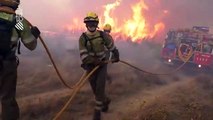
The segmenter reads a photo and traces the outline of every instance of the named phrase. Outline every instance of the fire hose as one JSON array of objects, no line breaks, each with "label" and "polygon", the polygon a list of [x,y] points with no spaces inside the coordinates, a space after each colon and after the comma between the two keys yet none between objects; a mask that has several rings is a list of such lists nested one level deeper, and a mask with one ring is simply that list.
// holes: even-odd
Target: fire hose
[{"label": "fire hose", "polygon": [[[43,39],[40,35],[39,38],[48,55],[50,59],[52,64],[53,64],[55,70],[62,83],[68,88],[73,90],[70,97],[66,103],[63,107],[56,115],[53,119],[53,120],[57,120],[61,115],[64,111],[69,105],[77,93],[83,86],[86,82],[89,77],[100,67],[98,66],[96,66],[92,71],[88,73],[84,73],[78,82],[73,85],[74,86],[69,86],[65,81],[59,71],[48,48]],[[173,71],[169,73],[154,73],[146,71],[131,64],[125,61],[121,60],[120,59],[120,63],[122,63],[131,67],[137,70],[148,74],[157,75],[169,75],[174,73],[183,67],[190,58],[191,56],[189,55],[184,63],[177,68]],[[32,25],[28,20],[29,25],[32,26]],[[111,61],[105,61],[107,63]]]},{"label": "fire hose", "polygon": [[[49,50],[42,37],[40,35],[39,38],[49,57],[57,74],[61,81],[67,88],[72,89],[76,87],[80,82],[79,80],[74,86],[69,86],[65,81],[59,71],[56,65],[50,52],[49,51]],[[173,73],[177,71],[185,65],[185,63],[189,60],[192,55],[191,52],[188,56],[183,59],[182,60],[185,62],[173,71],[169,73],[152,73],[141,69],[133,65],[132,65],[129,63],[121,60],[120,62],[129,66],[133,68],[142,72],[154,75],[168,75]],[[0,10],[11,14],[15,14],[15,13],[13,10],[12,12],[5,9],[4,10]],[[24,18],[28,23],[31,27],[33,26],[28,20]],[[182,58],[183,55],[180,54],[179,57]],[[82,78],[84,76],[83,74]],[[182,52],[177,52],[180,53]],[[179,49],[180,51],[180,48]]]},{"label": "fire hose", "polygon": [[[48,54],[50,61],[51,59],[51,63],[52,63],[55,70],[60,80],[64,85],[65,86],[70,89],[72,89],[76,87],[81,81],[79,81],[75,84],[72,86],[68,85],[63,78],[57,67],[51,54],[49,51],[49,50],[42,37],[40,35],[39,38],[42,44],[45,49],[47,54]],[[183,67],[181,66],[184,66],[187,61],[185,62],[176,69],[173,71],[169,73],[154,73],[146,71],[133,65],[132,65],[129,63],[125,61],[123,61],[121,60],[120,62],[133,68],[140,71],[148,74],[157,75],[169,75],[176,72],[177,71]],[[82,78],[84,76],[83,74]]]},{"label": "fire hose", "polygon": [[[73,91],[72,91],[68,100],[65,104],[56,115],[52,120],[58,120],[59,118],[66,109],[70,104],[74,98],[78,91],[79,92],[80,90],[86,82],[89,77],[100,67],[99,65],[95,67],[92,71],[88,73],[83,75],[80,79],[77,85],[76,84]],[[121,60],[120,62],[131,67],[135,68],[135,69],[143,72],[146,73],[150,74],[150,73],[150,72],[145,71],[137,67],[132,65],[127,62]],[[183,63],[183,64],[176,69],[176,71],[172,71],[171,73],[173,73],[180,69],[186,62]],[[157,74],[151,73],[151,74],[156,75],[170,75],[168,74]],[[104,62],[107,63],[111,61],[109,61]],[[188,59],[189,61],[189,58]]]},{"label": "fire hose", "polygon": [[[52,62],[57,73],[60,79],[65,86],[71,89],[73,89],[73,91],[72,91],[68,100],[62,108],[56,115],[53,119],[53,120],[57,120],[62,114],[70,104],[74,98],[77,93],[78,92],[79,92],[82,87],[83,87],[87,80],[99,67],[100,66],[96,66],[90,73],[84,73],[80,79],[75,85],[71,87],[67,84],[66,83],[62,77],[56,66],[54,61],[48,49],[41,36],[39,38],[42,42],[43,46],[44,45],[46,52],[47,50],[48,55],[51,60],[51,62]],[[120,60],[120,62],[133,68],[140,71],[148,74],[157,75],[168,75],[174,73],[183,67],[190,58],[192,56],[190,56],[186,59],[188,60],[183,63],[183,64],[173,71],[169,73],[159,74],[149,72],[135,66],[125,61]],[[106,61],[106,63],[110,62],[111,61]]]},{"label": "fire hose", "polygon": [[[86,74],[84,73],[80,79],[75,85],[71,87],[65,82],[57,68],[53,59],[48,49],[41,36],[39,38],[44,46],[46,51],[47,51],[49,57],[57,73],[57,74],[64,85],[70,89],[74,89],[73,90],[71,93],[70,97],[66,103],[63,107],[56,115],[53,119],[53,120],[57,120],[62,114],[70,104],[77,93],[83,86],[86,82],[89,77],[100,67],[98,66],[96,66],[91,72]],[[188,57],[185,62],[173,71],[169,73],[152,73],[144,70],[135,66],[130,64],[131,63],[125,62],[127,61],[120,60],[120,62],[133,68],[137,70],[148,74],[157,75],[169,75],[174,73],[183,67],[190,58],[192,56],[188,56]],[[109,62],[111,61],[106,61]]]},{"label": "fire hose", "polygon": [[[70,98],[69,99],[64,106],[57,114],[53,119],[53,120],[57,120],[63,112],[68,106],[75,96],[80,89],[85,84],[87,80],[99,67],[100,66],[96,66],[92,71],[88,73],[84,73],[80,79],[75,85],[71,86],[68,85],[63,78],[60,73],[55,63],[51,54],[42,37],[40,35],[39,38],[48,55],[50,59],[52,64],[53,64],[55,70],[62,83],[68,88],[70,89],[74,89],[71,94]],[[142,72],[154,75],[168,75],[173,73],[177,71],[189,60],[191,56],[189,55],[187,59],[185,59],[185,62],[183,64],[173,71],[169,73],[165,73],[161,74],[157,73],[152,73],[141,69],[133,65],[132,65],[129,63],[121,60],[120,62],[133,68]],[[32,28],[33,25],[26,19],[25,19]],[[5,11],[9,13],[11,12],[9,11]],[[106,61],[107,64],[110,61]]]},{"label": "fire hose", "polygon": [[[75,84],[73,86],[69,86],[65,81],[59,71],[56,65],[50,52],[42,37],[40,35],[39,38],[42,44],[45,49],[46,53],[47,53],[50,60],[53,65],[54,68],[57,74],[61,81],[67,88],[72,89],[76,87],[81,81],[79,81]],[[185,65],[192,55],[189,55],[184,62],[184,63],[171,72],[167,73],[154,73],[146,71],[131,64],[125,61],[120,60],[120,62],[135,69],[148,74],[155,75],[169,75],[174,73],[180,69]],[[25,19],[32,28],[33,25],[26,19]],[[84,76],[83,74],[82,78]]]},{"label": "fire hose", "polygon": [[[59,118],[66,109],[70,104],[77,93],[83,86],[86,82],[89,77],[100,67],[99,65],[95,67],[92,71],[88,73],[83,75],[80,79],[78,83],[79,84],[75,86],[73,91],[72,91],[68,100],[62,108],[56,115],[53,119],[54,120],[58,120]],[[154,75],[170,75],[168,74],[157,74],[145,71],[135,66],[134,66],[127,62],[120,60],[120,62],[131,67],[135,69],[143,72],[146,73]],[[174,73],[175,72],[185,65],[187,63],[185,62],[174,71],[170,72],[170,74]],[[105,63],[108,63],[112,61],[110,61],[105,61]],[[189,56],[188,61],[190,58]]]},{"label": "fire hose", "polygon": [[[50,52],[49,51],[49,50],[41,36],[39,36],[39,38],[42,43],[42,44],[44,47],[53,65],[55,70],[61,81],[67,88],[72,89],[79,85],[81,81],[78,81],[75,85],[71,86],[68,85],[63,78],[58,69],[54,61]],[[153,75],[169,75],[174,73],[179,70],[187,63],[190,58],[191,58],[192,54],[188,56],[182,65],[181,65],[174,70],[168,73],[154,73],[147,71],[144,70],[129,63],[125,61],[121,60],[120,59],[120,63],[122,63],[135,69],[142,72]],[[84,76],[83,74],[82,78]],[[110,62],[109,60],[108,62]]]},{"label": "fire hose", "polygon": [[66,103],[62,108],[56,115],[53,119],[53,120],[57,120],[70,104],[73,99],[77,93],[83,86],[86,82],[89,77],[101,66],[96,66],[91,72],[87,73],[87,75],[86,76],[81,78],[79,81],[80,81],[78,85],[78,87],[77,85],[71,93],[70,97]]},{"label": "fire hose", "polygon": [[[40,35],[39,38],[47,53],[53,65],[55,70],[61,81],[66,87],[70,89],[75,89],[72,92],[70,97],[66,103],[63,107],[56,115],[53,119],[53,120],[57,120],[61,115],[64,111],[69,105],[77,93],[83,86],[86,82],[89,77],[100,67],[98,66],[96,66],[91,72],[86,74],[84,73],[80,79],[75,85],[71,86],[68,85],[63,78],[60,73],[53,59],[51,54],[42,37]],[[177,71],[183,67],[190,58],[192,56],[188,56],[188,57],[185,62],[173,71],[169,73],[152,73],[144,70],[135,66],[130,64],[131,63],[125,62],[127,61],[120,60],[120,62],[133,68],[140,71],[148,74],[157,75],[169,75],[176,72]],[[32,26],[30,23],[29,24]]]}]

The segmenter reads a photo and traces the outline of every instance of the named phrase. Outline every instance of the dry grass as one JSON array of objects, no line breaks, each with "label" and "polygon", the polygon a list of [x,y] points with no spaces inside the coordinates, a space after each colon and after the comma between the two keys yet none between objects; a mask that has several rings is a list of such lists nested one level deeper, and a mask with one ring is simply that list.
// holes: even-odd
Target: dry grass
[{"label": "dry grass", "polygon": [[[112,65],[109,65],[109,74],[112,79],[112,83],[107,85],[107,92],[113,100],[108,114],[104,114],[104,120],[212,120],[213,90],[212,91],[213,85],[210,77],[203,76],[195,77],[188,79],[187,75],[179,75],[181,72],[174,75],[166,76],[154,76],[141,73],[126,66],[119,64]],[[19,79],[17,89],[17,96],[21,111],[21,120],[49,120],[53,118],[56,113],[57,113],[67,100],[71,92],[62,85],[57,76],[46,55],[41,51],[37,51],[32,55],[29,53],[22,54],[21,59],[21,63],[19,67]],[[159,45],[155,50],[155,44],[146,43],[140,46],[127,44],[131,51],[127,53],[126,48],[121,50],[121,58],[150,71],[165,73],[174,68],[168,68],[159,62]],[[93,102],[94,98],[88,83],[76,97],[72,103],[59,119],[64,120],[86,120],[91,119],[94,105]],[[68,83],[73,85],[79,79],[83,72],[80,66],[78,51],[75,49],[71,49],[53,52],[53,54],[60,71]],[[142,56],[133,54],[135,51],[142,54],[140,55]]]},{"label": "dry grass", "polygon": [[[213,97],[212,95],[213,87],[206,87],[206,85],[211,86],[213,85],[213,83],[210,77],[206,77],[202,76],[197,78],[196,79],[183,81],[179,83],[179,81],[175,86],[174,84],[168,87],[164,87],[156,99],[151,99],[147,98],[147,102],[145,106],[136,110],[129,115],[128,116],[132,115],[131,117],[127,117],[128,119],[135,120],[212,120],[213,118]],[[159,93],[159,91],[153,91],[153,95],[151,96],[155,96],[157,95],[154,95]],[[202,79],[205,78],[205,80]]]}]

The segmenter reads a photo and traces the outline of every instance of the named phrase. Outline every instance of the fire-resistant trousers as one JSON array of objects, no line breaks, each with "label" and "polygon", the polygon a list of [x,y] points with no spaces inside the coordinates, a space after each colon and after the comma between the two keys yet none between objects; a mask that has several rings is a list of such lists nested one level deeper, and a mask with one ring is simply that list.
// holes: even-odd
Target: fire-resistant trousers
[{"label": "fire-resistant trousers", "polygon": [[16,59],[8,60],[1,60],[0,77],[0,96],[2,108],[2,120],[17,120],[19,117],[19,108],[17,102],[15,98],[16,97],[16,93],[17,75],[17,64]]},{"label": "fire-resistant trousers", "polygon": [[[107,72],[107,64],[104,64],[100,66],[96,71],[89,79],[90,84],[92,89],[95,96],[96,101],[104,102],[106,98],[105,91],[106,76]],[[87,71],[89,72],[92,70]]]}]

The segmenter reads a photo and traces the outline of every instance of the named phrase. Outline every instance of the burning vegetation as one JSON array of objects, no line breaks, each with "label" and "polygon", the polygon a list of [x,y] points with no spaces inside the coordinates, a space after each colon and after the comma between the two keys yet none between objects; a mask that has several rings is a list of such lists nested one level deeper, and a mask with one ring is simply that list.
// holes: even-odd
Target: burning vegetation
[{"label": "burning vegetation", "polygon": [[[149,6],[143,1],[145,0],[140,0],[139,2],[133,3],[129,6],[122,4],[124,2],[121,0],[117,0],[113,3],[107,4],[103,6],[103,10],[101,14],[99,15],[101,19],[99,25],[101,29],[105,24],[110,24],[112,27],[112,33],[113,37],[117,40],[130,40],[133,42],[140,42],[145,39],[150,39],[156,37],[154,36],[163,30],[164,30],[165,26],[165,24],[159,19],[155,21],[157,22],[149,22],[147,12],[151,11],[150,10]],[[73,32],[76,31],[81,31],[85,29],[85,27],[82,21],[83,17],[79,18],[74,18],[71,24],[65,26],[66,29]],[[165,10],[158,14],[160,14],[160,15],[169,13]],[[125,12],[121,10],[120,9],[119,11],[120,7],[125,8]],[[122,16],[121,14],[120,12],[122,12]]]}]

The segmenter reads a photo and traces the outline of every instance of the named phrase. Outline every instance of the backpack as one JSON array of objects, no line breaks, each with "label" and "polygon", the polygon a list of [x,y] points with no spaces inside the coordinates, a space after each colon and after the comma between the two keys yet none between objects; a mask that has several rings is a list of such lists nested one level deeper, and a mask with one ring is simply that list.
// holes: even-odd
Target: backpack
[{"label": "backpack", "polygon": [[102,31],[98,31],[100,32],[100,36],[95,37],[90,39],[86,34],[87,33],[84,33],[82,34],[84,38],[85,42],[84,46],[87,48],[87,46],[88,42],[89,42],[91,46],[91,50],[94,51],[93,49],[93,45],[92,45],[91,41],[98,38],[102,38],[103,40],[104,41],[105,41],[104,36],[104,32]]},{"label": "backpack", "polygon": [[14,18],[12,21],[9,21],[0,17],[0,56],[4,58],[5,57],[11,53],[12,45],[11,47],[11,42],[12,32],[16,22]]}]

